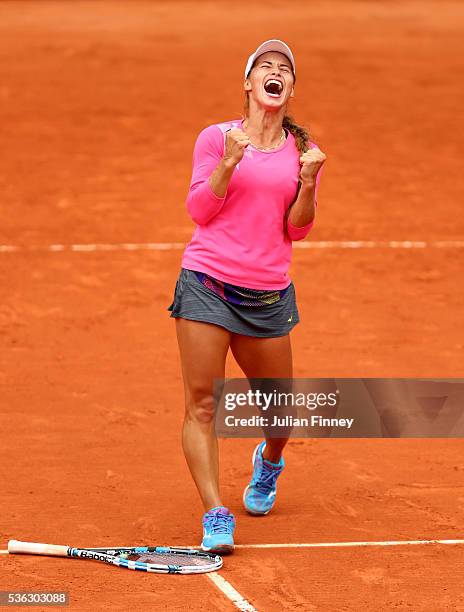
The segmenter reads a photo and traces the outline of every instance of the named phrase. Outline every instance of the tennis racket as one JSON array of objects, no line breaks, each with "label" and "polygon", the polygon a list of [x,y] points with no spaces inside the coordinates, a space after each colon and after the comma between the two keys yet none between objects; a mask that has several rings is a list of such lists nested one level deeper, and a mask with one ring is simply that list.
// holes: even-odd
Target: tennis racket
[{"label": "tennis racket", "polygon": [[94,560],[133,570],[148,572],[168,574],[180,574],[203,573],[214,571],[222,568],[222,560],[220,556],[188,548],[156,547],[145,546],[139,547],[87,548],[76,548],[67,546],[9,540],[8,545],[8,553],[13,554],[28,554],[67,557],[71,557]]}]

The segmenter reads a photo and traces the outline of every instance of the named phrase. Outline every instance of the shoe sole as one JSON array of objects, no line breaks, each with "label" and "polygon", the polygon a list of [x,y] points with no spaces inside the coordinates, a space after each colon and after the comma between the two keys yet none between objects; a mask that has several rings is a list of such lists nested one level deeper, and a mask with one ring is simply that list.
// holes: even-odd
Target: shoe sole
[{"label": "shoe sole", "polygon": [[[268,515],[272,508],[264,512],[257,512],[259,511],[250,510],[247,506],[245,500],[247,492],[249,488],[249,484],[245,489],[242,497],[244,506],[247,512],[252,515],[255,516],[263,516]],[[254,469],[254,465],[256,457],[257,452],[260,445],[257,445],[252,456],[252,465]]]},{"label": "shoe sole", "polygon": [[205,547],[201,544],[201,550],[205,552],[223,555],[225,554],[229,554],[233,553],[234,549],[234,545],[225,544],[223,545],[217,545],[219,546],[208,548],[210,547]]}]

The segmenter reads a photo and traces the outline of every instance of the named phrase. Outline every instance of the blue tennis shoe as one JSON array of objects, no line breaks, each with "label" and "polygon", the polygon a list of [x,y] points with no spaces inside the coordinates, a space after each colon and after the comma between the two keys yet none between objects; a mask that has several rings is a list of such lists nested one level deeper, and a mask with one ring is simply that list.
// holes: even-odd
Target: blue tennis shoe
[{"label": "blue tennis shoe", "polygon": [[221,506],[210,509],[203,517],[203,539],[201,547],[204,552],[211,552],[219,554],[227,554],[233,552],[234,548],[234,539],[235,521],[234,517],[226,507]]},{"label": "blue tennis shoe", "polygon": [[253,472],[251,482],[245,489],[243,496],[243,502],[246,509],[251,515],[264,515],[268,514],[274,505],[276,493],[276,482],[285,465],[283,458],[282,456],[278,464],[274,464],[264,459],[262,455],[266,442],[262,441],[255,449],[252,460],[253,466]]}]

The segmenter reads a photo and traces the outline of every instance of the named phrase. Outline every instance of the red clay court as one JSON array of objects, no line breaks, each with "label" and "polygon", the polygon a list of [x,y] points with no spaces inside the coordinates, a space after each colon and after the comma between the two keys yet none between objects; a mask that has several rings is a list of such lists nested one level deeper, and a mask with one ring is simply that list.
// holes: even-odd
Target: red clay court
[{"label": "red clay court", "polygon": [[[243,63],[261,41],[274,37],[287,41],[295,53],[298,75],[292,112],[327,156],[320,191],[316,224],[307,241],[295,247],[292,268],[302,322],[292,333],[296,377],[463,377],[464,328],[462,324],[464,243],[461,103],[464,48],[464,4],[446,1],[353,1],[183,2],[172,1],[0,2],[1,211],[0,258],[1,549],[10,538],[85,546],[149,544],[199,545],[202,509],[181,452],[180,429],[183,416],[183,389],[173,322],[168,313],[183,247],[194,229],[185,209],[194,140],[203,126],[241,116]],[[271,516],[261,519],[247,516],[240,499],[250,474],[253,440],[221,440],[224,497],[237,518],[237,550],[218,574],[242,596],[236,603],[206,576],[142,575],[92,563],[32,557],[0,557],[1,590],[69,590],[72,610],[256,610],[260,612],[464,611],[464,545],[433,544],[342,547],[344,542],[462,539],[464,535],[464,464],[462,439],[344,440],[292,439],[286,451],[287,470],[279,483],[279,500]],[[251,548],[252,544],[332,543],[324,548]],[[228,375],[242,375],[230,357]]]}]

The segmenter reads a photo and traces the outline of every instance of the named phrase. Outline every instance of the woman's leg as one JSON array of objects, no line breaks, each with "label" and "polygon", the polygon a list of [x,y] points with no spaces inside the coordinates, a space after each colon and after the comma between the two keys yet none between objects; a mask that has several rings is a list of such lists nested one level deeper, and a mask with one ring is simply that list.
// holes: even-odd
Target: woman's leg
[{"label": "woman's leg", "polygon": [[219,490],[218,447],[214,426],[215,410],[213,394],[213,378],[224,378],[226,358],[230,343],[231,334],[225,329],[216,325],[176,318],[176,329],[181,361],[184,384],[186,409],[182,435],[183,449],[189,468],[198,490],[206,511],[214,507],[222,505]]},{"label": "woman's leg", "polygon": [[[293,378],[293,366],[291,344],[289,335],[273,338],[259,338],[241,335],[233,334],[230,344],[234,357],[247,378]],[[266,444],[263,454],[263,458],[273,463],[278,463],[281,457],[282,451],[288,441],[288,437],[282,438],[266,437]]]}]

